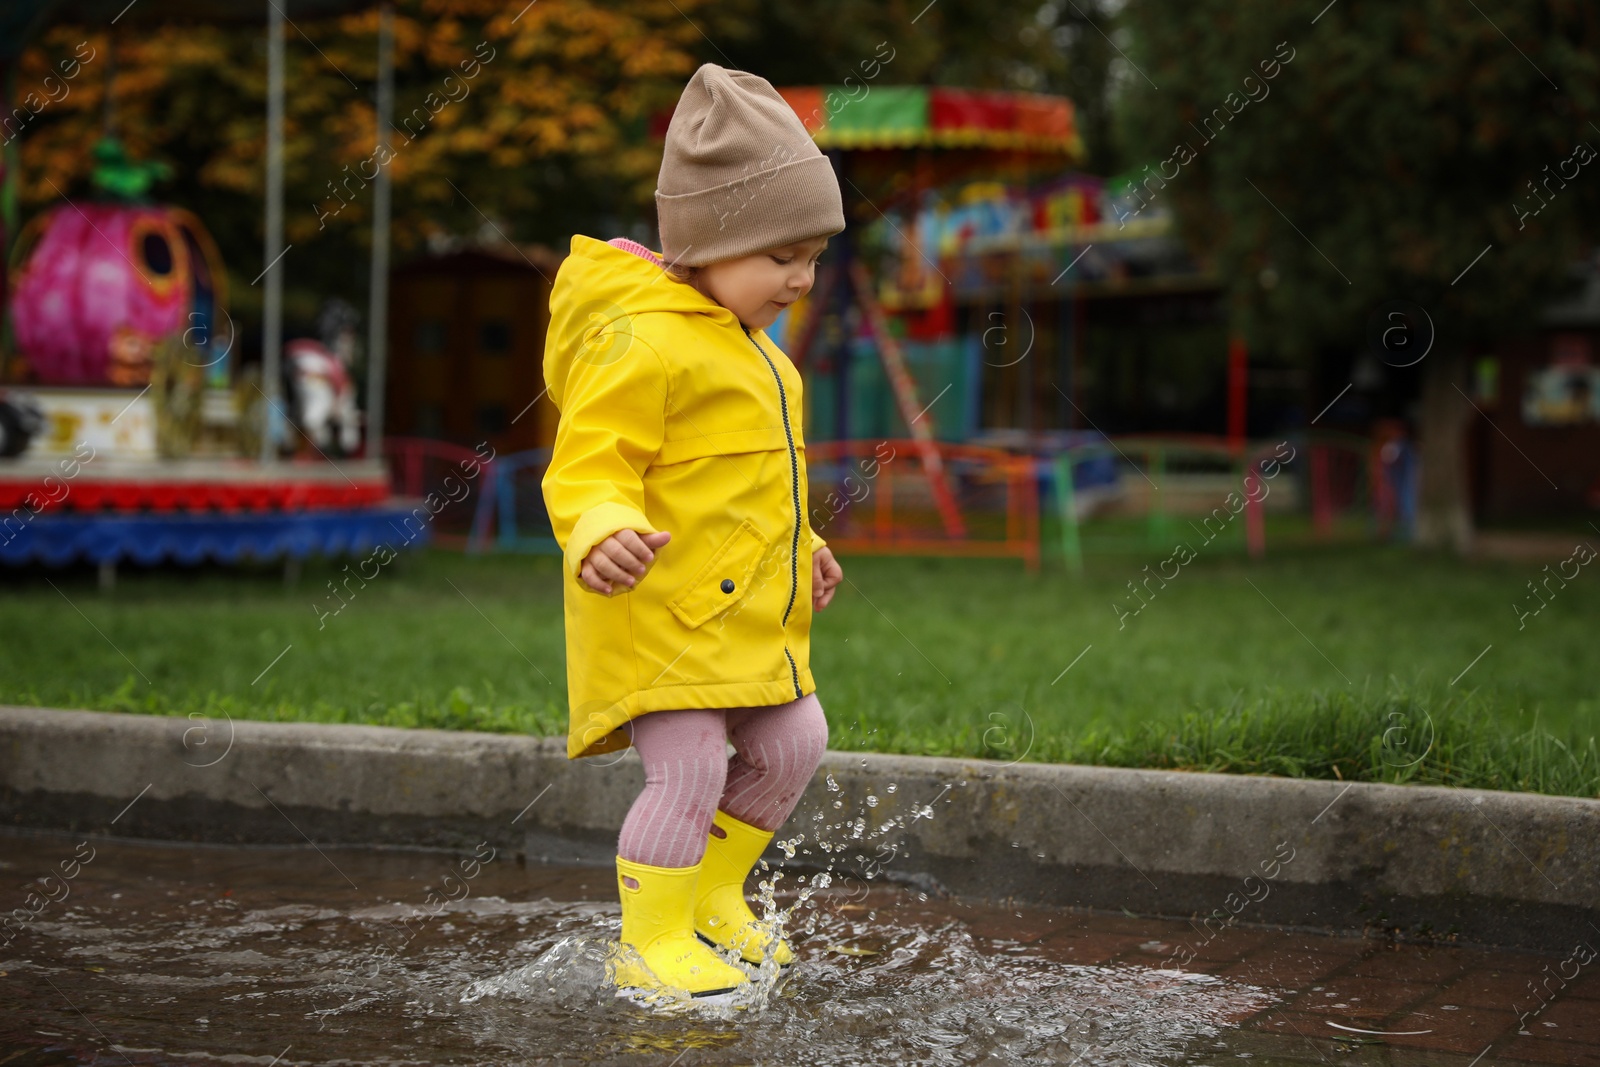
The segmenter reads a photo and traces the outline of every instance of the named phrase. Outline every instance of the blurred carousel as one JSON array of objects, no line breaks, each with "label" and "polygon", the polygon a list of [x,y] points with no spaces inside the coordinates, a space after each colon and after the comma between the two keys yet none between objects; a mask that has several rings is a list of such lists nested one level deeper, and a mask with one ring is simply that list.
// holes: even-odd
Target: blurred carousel
[{"label": "blurred carousel", "polygon": [[[236,355],[237,327],[228,310],[227,274],[217,247],[199,218],[182,207],[154,202],[148,194],[166,168],[129,160],[117,140],[108,136],[94,148],[93,196],[56,202],[15,229],[0,297],[6,327],[0,357],[0,566],[97,564],[103,586],[112,584],[118,564],[281,562],[291,579],[307,556],[339,556],[418,546],[429,540],[427,524],[414,519],[417,501],[396,499],[381,454],[381,420],[356,409],[356,311],[335,301],[326,306],[317,337],[281,341],[281,264],[268,264],[262,364],[241,365]],[[0,14],[0,73],[50,19],[85,20],[104,14],[99,0],[26,0]],[[220,1],[206,11],[219,17],[262,19],[281,30],[282,10]],[[0,164],[1,201],[15,202],[15,154]],[[369,376],[381,388],[382,327],[369,354]],[[162,19],[173,5],[157,1],[128,21]],[[282,55],[273,53],[274,94],[281,108]],[[281,167],[281,136],[269,137],[269,167]],[[295,11],[337,10],[339,3],[298,1]],[[391,49],[388,5],[379,50]],[[374,276],[387,276],[387,263],[374,262]],[[373,307],[381,315],[386,297],[379,290]]]}]

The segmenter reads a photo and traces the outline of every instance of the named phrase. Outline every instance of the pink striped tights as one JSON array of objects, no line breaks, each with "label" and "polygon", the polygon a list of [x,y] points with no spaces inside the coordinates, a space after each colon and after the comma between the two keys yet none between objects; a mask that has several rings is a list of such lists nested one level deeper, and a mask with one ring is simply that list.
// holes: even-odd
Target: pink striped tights
[{"label": "pink striped tights", "polygon": [[[645,786],[623,823],[617,853],[631,862],[670,868],[691,866],[701,861],[716,809],[764,830],[776,830],[790,815],[820,761],[829,733],[821,706],[814,693],[780,705],[742,708],[667,710],[643,714],[631,721],[633,743],[645,767]],[[725,751],[730,740],[736,752],[730,758]]]}]

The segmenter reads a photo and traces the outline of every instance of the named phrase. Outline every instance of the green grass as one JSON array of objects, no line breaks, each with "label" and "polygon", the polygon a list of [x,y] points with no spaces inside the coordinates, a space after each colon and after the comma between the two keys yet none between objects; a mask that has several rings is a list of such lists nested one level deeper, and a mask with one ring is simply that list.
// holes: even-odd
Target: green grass
[{"label": "green grass", "polygon": [[[1111,603],[1132,603],[1126,584],[1164,553],[1092,559],[1087,577],[1072,579],[1051,562],[1036,576],[1011,561],[845,558],[848,581],[814,627],[812,663],[836,748],[1469,786],[1600,797],[1595,639],[1600,611],[1600,576],[1583,571],[1520,631],[1514,607],[1544,564],[1466,564],[1402,548],[1284,549],[1253,565],[1237,555],[1201,554],[1121,628]],[[190,714],[552,734],[565,733],[564,649],[558,561],[539,557],[471,557],[431,552],[393,563],[321,627],[313,604],[331,604],[332,565],[311,565],[297,587],[286,590],[275,571],[123,571],[112,594],[99,593],[88,570],[0,575],[0,702],[176,715]]]}]

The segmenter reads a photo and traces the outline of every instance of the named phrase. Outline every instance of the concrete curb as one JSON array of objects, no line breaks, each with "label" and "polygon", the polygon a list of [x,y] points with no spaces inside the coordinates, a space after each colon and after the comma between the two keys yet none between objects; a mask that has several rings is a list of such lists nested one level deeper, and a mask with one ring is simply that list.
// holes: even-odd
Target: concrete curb
[{"label": "concrete curb", "polygon": [[[830,841],[841,871],[974,896],[1195,918],[1195,949],[1227,921],[1455,938],[1465,942],[1561,951],[1600,933],[1600,801],[1487,791],[830,752],[783,835]],[[381,844],[462,848],[484,840],[537,861],[607,863],[613,857],[616,833],[643,778],[634,753],[573,763],[565,758],[564,739],[367,727],[175,718],[0,706],[0,817],[7,825],[84,833],[228,843]]]}]

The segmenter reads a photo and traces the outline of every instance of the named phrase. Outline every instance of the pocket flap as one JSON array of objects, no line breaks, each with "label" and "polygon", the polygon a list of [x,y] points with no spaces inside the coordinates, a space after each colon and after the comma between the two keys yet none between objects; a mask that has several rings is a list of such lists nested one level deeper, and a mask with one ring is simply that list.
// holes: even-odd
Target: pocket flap
[{"label": "pocket flap", "polygon": [[743,520],[691,579],[682,587],[667,606],[687,627],[696,628],[738,601],[749,592],[756,567],[770,545],[769,540],[748,520]]}]

